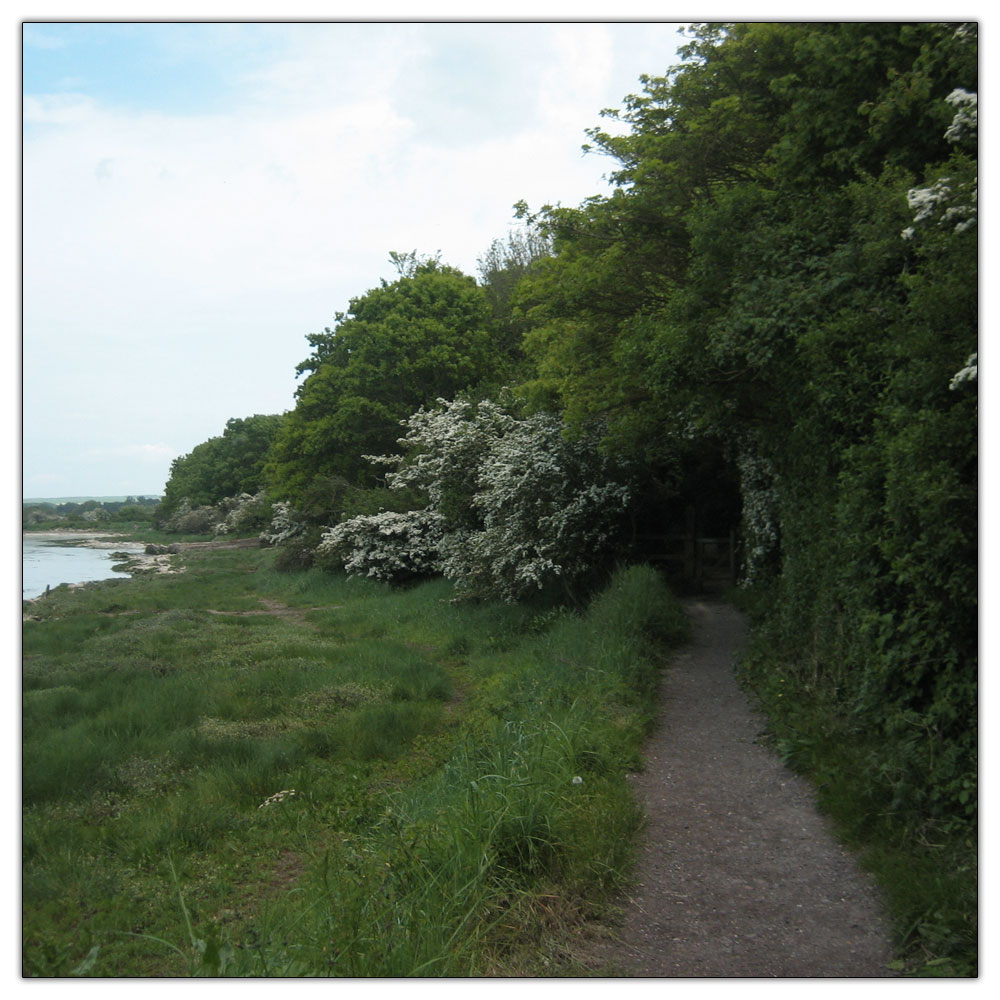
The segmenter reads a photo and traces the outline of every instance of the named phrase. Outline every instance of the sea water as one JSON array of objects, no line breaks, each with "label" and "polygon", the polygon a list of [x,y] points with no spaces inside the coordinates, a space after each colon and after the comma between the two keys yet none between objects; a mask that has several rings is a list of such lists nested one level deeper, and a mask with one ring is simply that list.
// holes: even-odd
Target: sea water
[{"label": "sea water", "polygon": [[22,535],[22,599],[32,599],[44,593],[47,587],[55,587],[62,583],[80,583],[119,577],[127,577],[129,573],[113,570],[113,564],[122,561],[111,557],[113,552],[142,552],[142,546],[135,543],[123,543],[114,549],[98,549],[78,544],[87,535],[72,535],[67,533],[58,538],[34,536],[30,534]]}]

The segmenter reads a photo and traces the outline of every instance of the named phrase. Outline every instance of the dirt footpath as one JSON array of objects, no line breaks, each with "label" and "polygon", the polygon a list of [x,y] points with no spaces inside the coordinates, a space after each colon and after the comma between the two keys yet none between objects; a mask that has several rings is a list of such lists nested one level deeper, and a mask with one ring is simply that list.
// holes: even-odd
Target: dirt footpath
[{"label": "dirt footpath", "polygon": [[728,605],[694,601],[685,604],[693,625],[693,643],[675,659],[663,677],[661,720],[647,747],[647,770],[631,779],[650,819],[638,868],[638,882],[619,933],[622,941],[605,949],[617,975],[643,977],[879,977],[893,975],[885,967],[893,956],[874,884],[836,843],[827,822],[817,811],[809,783],[789,772],[774,753],[757,743],[765,721],[751,709],[733,674],[734,656],[747,634],[743,617]]}]

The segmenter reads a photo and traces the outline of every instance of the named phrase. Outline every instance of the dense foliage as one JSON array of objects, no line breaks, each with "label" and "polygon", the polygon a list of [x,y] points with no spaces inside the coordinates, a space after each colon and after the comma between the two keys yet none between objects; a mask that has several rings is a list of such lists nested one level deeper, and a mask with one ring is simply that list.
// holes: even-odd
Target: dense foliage
[{"label": "dense foliage", "polygon": [[906,759],[876,770],[888,808],[942,821],[967,811],[975,778],[977,401],[976,36],[971,25],[815,24],[702,27],[687,50],[691,62],[664,78],[645,79],[645,92],[612,116],[632,129],[624,137],[593,130],[592,140],[621,163],[613,196],[541,213],[555,240],[556,256],[525,285],[524,302],[537,321],[528,338],[541,378],[571,416],[602,414],[634,451],[647,451],[650,427],[669,448],[681,429],[709,447],[720,441],[742,475],[749,573],[769,586],[766,618],[790,656],[868,731],[907,745]]},{"label": "dense foliage", "polygon": [[[977,42],[972,24],[813,24],[701,26],[687,49],[689,62],[662,78],[646,78],[645,92],[612,116],[628,134],[591,133],[594,145],[619,161],[615,193],[574,208],[545,208],[534,219],[554,235],[555,256],[521,285],[521,307],[535,320],[526,343],[537,364],[535,399],[555,399],[571,419],[605,418],[617,446],[667,465],[681,438],[726,455],[742,482],[746,583],[752,584],[759,642],[747,675],[762,695],[821,709],[822,729],[865,749],[853,790],[870,829],[918,844],[961,842],[975,826],[977,759]],[[799,742],[806,767],[816,732],[804,736],[789,715],[788,743]]]},{"label": "dense foliage", "polygon": [[337,313],[335,328],[308,337],[314,353],[298,366],[299,373],[310,373],[298,390],[296,405],[287,418],[269,456],[268,475],[275,492],[282,497],[301,503],[316,476],[339,476],[364,485],[376,485],[363,455],[383,453],[393,447],[400,422],[420,406],[479,383],[494,373],[500,355],[489,334],[490,312],[484,293],[474,279],[432,259],[417,264],[393,283],[386,283],[351,301],[348,313]]},{"label": "dense foliage", "polygon": [[93,527],[95,523],[118,522],[151,522],[157,514],[161,500],[157,496],[129,496],[122,499],[98,499],[55,501],[37,501],[25,502],[22,506],[22,527],[29,528]]}]

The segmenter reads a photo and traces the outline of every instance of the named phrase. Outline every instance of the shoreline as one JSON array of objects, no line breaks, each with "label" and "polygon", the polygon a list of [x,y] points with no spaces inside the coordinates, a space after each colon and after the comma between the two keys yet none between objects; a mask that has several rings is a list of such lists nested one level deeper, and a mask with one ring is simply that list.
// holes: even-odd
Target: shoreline
[{"label": "shoreline", "polygon": [[[154,543],[142,541],[123,541],[123,534],[108,531],[56,528],[40,531],[22,532],[22,541],[28,537],[49,541],[80,541],[80,547],[121,551],[126,558],[116,565],[128,567],[122,571],[132,579],[139,575],[152,574],[176,574],[184,572],[184,566],[173,566],[172,557],[182,551],[189,549],[210,549],[258,547],[261,541],[256,537],[172,543],[176,550],[172,552],[147,552],[147,547]],[[99,581],[83,581],[66,584],[71,589],[77,589]],[[33,603],[45,597],[45,592],[32,598],[22,598],[23,603]]]},{"label": "shoreline", "polygon": [[[184,569],[172,567],[170,554],[154,554],[144,551],[149,543],[142,541],[126,541],[122,534],[108,531],[56,528],[40,531],[22,531],[22,544],[28,537],[42,541],[80,542],[77,547],[121,552],[125,558],[115,564],[126,568],[120,570],[130,578],[149,573],[179,573]],[[90,580],[66,583],[70,590],[80,589],[98,581]],[[46,597],[47,591],[32,597],[22,597],[22,604],[32,604]]]}]

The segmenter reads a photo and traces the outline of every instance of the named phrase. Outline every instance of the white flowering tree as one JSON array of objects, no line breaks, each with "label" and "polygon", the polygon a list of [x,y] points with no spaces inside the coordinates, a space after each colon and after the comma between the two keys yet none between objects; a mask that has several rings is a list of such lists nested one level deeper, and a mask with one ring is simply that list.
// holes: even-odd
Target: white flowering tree
[{"label": "white flowering tree", "polygon": [[[974,155],[978,142],[978,94],[957,87],[944,99],[954,110],[952,121],[943,136],[955,149],[948,174],[937,178],[928,185],[908,190],[908,204],[913,213],[912,222],[901,234],[904,240],[914,240],[922,229],[933,229],[958,236],[976,227],[978,222],[978,172]],[[965,365],[950,378],[949,387],[953,391],[978,380],[978,350],[967,355]]]},{"label": "white flowering tree", "polygon": [[251,494],[244,492],[238,496],[225,498],[216,505],[216,512],[223,518],[214,526],[215,535],[222,535],[246,532],[270,523],[273,511],[266,495],[262,492]]},{"label": "white flowering tree", "polygon": [[372,457],[371,461],[392,467],[386,478],[391,488],[420,488],[428,498],[427,509],[399,515],[384,514],[348,520],[325,533],[320,548],[322,555],[338,559],[350,573],[390,580],[435,569],[454,581],[461,594],[512,601],[555,585],[571,590],[611,557],[631,495],[625,470],[600,453],[596,437],[568,437],[562,421],[547,413],[518,418],[510,408],[493,401],[439,400],[437,409],[420,409],[405,422],[407,433],[400,441],[404,455]]},{"label": "white flowering tree", "polygon": [[978,219],[978,178],[971,161],[960,154],[965,149],[975,150],[978,140],[978,95],[957,87],[944,99],[955,109],[952,121],[944,134],[945,139],[956,148],[955,173],[939,177],[930,185],[909,189],[908,204],[913,213],[913,224],[902,232],[903,239],[913,239],[920,226],[933,225],[960,234],[976,226]]},{"label": "white flowering tree", "polygon": [[479,488],[479,472],[484,459],[497,442],[513,431],[518,422],[507,405],[487,400],[474,403],[464,399],[450,401],[439,398],[433,408],[422,407],[403,422],[407,433],[398,441],[403,454],[391,456],[368,456],[369,461],[387,466],[392,470],[386,476],[387,485],[396,490],[411,488],[425,494],[429,507],[444,517],[446,530],[450,532],[478,525],[479,519],[471,503]]},{"label": "white flowering tree", "polygon": [[475,529],[454,531],[441,541],[441,571],[467,593],[498,597],[509,602],[559,583],[570,590],[604,562],[614,548],[631,495],[624,473],[600,453],[595,438],[567,439],[563,422],[550,414],[539,413],[517,422],[506,432],[492,440],[480,463],[472,506],[481,524]]}]

